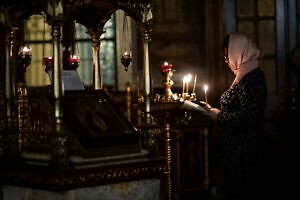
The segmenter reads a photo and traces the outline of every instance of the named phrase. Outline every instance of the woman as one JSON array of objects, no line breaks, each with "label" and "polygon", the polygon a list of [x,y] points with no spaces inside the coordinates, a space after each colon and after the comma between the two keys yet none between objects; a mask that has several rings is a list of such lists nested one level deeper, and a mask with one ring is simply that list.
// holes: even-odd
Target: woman
[{"label": "woman", "polygon": [[220,99],[221,109],[207,107],[207,115],[216,122],[220,128],[220,173],[217,194],[224,195],[232,199],[258,199],[264,190],[265,160],[265,135],[263,129],[263,123],[264,113],[266,106],[266,84],[263,71],[259,69],[263,56],[262,52],[259,50],[253,40],[247,35],[243,33],[235,32],[225,38],[222,46],[225,62],[236,76],[229,89],[223,93]]}]

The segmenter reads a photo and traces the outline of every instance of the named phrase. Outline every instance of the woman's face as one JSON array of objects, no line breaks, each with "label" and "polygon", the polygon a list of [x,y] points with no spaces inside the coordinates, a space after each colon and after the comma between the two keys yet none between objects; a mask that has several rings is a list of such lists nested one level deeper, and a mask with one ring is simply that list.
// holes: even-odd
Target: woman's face
[{"label": "woman's face", "polygon": [[228,48],[224,48],[223,51],[224,61],[232,71],[234,71],[232,65],[231,66],[230,61],[228,55]]}]

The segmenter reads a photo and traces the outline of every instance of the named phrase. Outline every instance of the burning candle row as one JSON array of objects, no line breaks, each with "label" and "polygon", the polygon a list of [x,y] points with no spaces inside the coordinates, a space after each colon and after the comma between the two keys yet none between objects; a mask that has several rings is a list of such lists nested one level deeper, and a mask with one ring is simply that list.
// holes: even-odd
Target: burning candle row
[{"label": "burning candle row", "polygon": [[[184,75],[183,80],[182,93],[182,97],[184,98],[189,96],[189,84],[192,78],[192,76],[193,75],[189,74],[185,76]],[[197,79],[197,74],[195,74],[194,79],[193,89],[191,95],[194,96],[195,96],[196,85]],[[207,94],[208,86],[205,84],[203,88],[204,89],[205,97],[205,101],[207,104]]]}]

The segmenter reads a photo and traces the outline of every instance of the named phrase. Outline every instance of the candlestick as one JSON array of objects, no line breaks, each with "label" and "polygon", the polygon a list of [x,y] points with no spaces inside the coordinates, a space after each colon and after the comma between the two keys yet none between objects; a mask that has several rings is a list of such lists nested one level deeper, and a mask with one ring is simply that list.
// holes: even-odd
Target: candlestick
[{"label": "candlestick", "polygon": [[21,48],[18,53],[18,61],[21,65],[24,73],[25,71],[26,73],[26,69],[30,64],[32,59],[32,55],[31,50],[30,48],[25,46],[26,47]]},{"label": "candlestick", "polygon": [[207,92],[208,86],[206,85],[204,85],[205,98],[205,102],[207,105]]},{"label": "candlestick", "polygon": [[197,78],[197,74],[195,74],[194,82],[193,91],[192,93],[195,93],[196,84]]},{"label": "candlestick", "polygon": [[168,62],[165,61],[164,64],[161,65],[161,67],[163,72],[169,72],[167,71],[172,70],[173,65],[168,63]]},{"label": "candlestick", "polygon": [[188,85],[191,79],[191,74],[188,74],[187,77],[186,85],[187,83],[186,88],[187,93],[186,91],[187,95],[188,93]]},{"label": "candlestick", "polygon": [[185,90],[186,76],[184,76],[183,81],[182,94],[182,98],[184,96]]},{"label": "candlestick", "polygon": [[173,77],[173,72],[175,72],[175,69],[173,69],[173,65],[165,61],[164,64],[161,65],[162,71],[165,75],[165,78],[163,82],[165,87],[165,92],[164,99],[168,100],[166,101],[171,101],[173,98],[173,94],[171,90],[172,85],[174,84],[173,80],[171,80],[172,75]]}]

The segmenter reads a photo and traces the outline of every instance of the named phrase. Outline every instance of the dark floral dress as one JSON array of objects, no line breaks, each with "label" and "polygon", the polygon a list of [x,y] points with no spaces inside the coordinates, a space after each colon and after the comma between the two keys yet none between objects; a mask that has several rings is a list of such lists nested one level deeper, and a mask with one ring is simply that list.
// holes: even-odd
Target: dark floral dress
[{"label": "dark floral dress", "polygon": [[255,195],[260,193],[264,190],[265,160],[265,151],[266,137],[263,128],[263,119],[266,106],[266,84],[263,71],[259,69],[255,69],[244,76],[239,83],[234,86],[223,93],[220,100],[221,110],[217,117],[217,121],[220,128],[220,172],[219,183],[217,189],[217,194],[232,195]]}]

